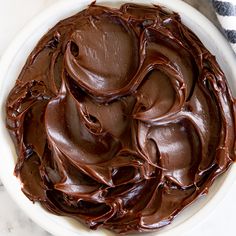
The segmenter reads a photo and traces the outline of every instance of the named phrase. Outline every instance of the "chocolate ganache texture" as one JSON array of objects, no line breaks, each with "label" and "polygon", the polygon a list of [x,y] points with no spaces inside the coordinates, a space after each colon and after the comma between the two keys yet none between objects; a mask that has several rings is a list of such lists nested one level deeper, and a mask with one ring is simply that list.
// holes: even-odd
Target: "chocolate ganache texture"
[{"label": "chocolate ganache texture", "polygon": [[22,181],[22,190],[30,200],[39,202],[48,210],[53,213],[72,217],[86,224],[92,229],[103,227],[118,233],[144,232],[154,230],[169,224],[180,211],[197,198],[205,194],[217,176],[226,171],[235,159],[235,101],[230,92],[224,75],[215,59],[191,30],[182,24],[179,15],[157,6],[144,6],[132,4],[123,4],[119,10],[92,4],[85,10],[60,22],[41,39],[28,58],[14,87],[10,93],[6,103],[7,119],[7,126],[16,147],[18,158],[14,173]]}]

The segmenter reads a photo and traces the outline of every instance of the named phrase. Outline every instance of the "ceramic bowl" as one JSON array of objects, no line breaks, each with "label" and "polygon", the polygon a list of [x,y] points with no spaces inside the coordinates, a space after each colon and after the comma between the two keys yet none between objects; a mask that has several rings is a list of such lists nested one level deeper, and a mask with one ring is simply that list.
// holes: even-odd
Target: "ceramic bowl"
[{"label": "ceramic bowl", "polygon": [[[21,191],[21,186],[19,181],[13,174],[15,164],[17,156],[13,145],[5,126],[5,104],[7,95],[13,86],[28,56],[42,36],[59,21],[72,15],[80,11],[88,6],[92,0],[71,0],[57,3],[44,11],[28,24],[15,39],[6,51],[0,62],[0,73],[1,77],[0,82],[0,106],[1,110],[0,121],[0,142],[1,146],[0,169],[0,177],[7,190],[15,201],[28,216],[46,230],[54,235],[63,236],[67,235],[74,236],[93,236],[91,235],[101,236],[114,235],[106,230],[101,230],[93,231],[72,219],[66,217],[56,216],[46,211],[38,204],[32,204]],[[216,58],[227,78],[229,84],[235,97],[236,91],[236,74],[235,57],[229,45],[223,36],[209,20],[202,15],[196,10],[187,4],[179,0],[131,0],[125,1],[103,0],[97,0],[97,4],[100,4],[115,7],[119,7],[122,3],[129,2],[148,4],[158,4],[179,13],[183,23],[191,29],[200,39]],[[171,225],[148,235],[171,236],[182,235],[186,234],[210,215],[229,190],[233,181],[235,181],[236,166],[234,163],[229,170],[215,181],[207,196],[196,201],[177,216]]]}]

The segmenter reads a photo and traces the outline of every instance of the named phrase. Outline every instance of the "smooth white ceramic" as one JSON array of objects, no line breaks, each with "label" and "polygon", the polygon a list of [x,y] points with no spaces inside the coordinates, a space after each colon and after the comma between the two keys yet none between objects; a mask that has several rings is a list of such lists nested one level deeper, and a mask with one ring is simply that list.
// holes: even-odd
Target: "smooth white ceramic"
[{"label": "smooth white ceramic", "polygon": [[[86,7],[93,0],[71,0],[57,3],[44,11],[28,24],[15,39],[6,51],[0,62],[0,106],[1,110],[0,117],[0,142],[1,146],[0,167],[0,177],[5,186],[12,197],[31,219],[49,232],[55,235],[62,236],[68,235],[73,236],[85,236],[89,235],[104,236],[112,235],[112,233],[105,230],[91,231],[79,223],[69,218],[56,216],[47,212],[38,204],[32,204],[21,191],[21,187],[19,181],[14,177],[13,172],[16,159],[16,154],[13,144],[5,127],[5,104],[6,98],[10,90],[14,85],[16,79],[29,54],[42,36],[60,20],[72,15]],[[234,95],[236,95],[236,75],[235,56],[226,40],[210,21],[189,5],[179,0],[125,0],[121,1],[107,0],[96,0],[101,4],[116,7],[125,2],[131,2],[148,4],[152,3],[161,5],[179,13],[182,19],[183,23],[193,30],[205,45],[216,57],[227,78]],[[190,231],[207,217],[212,212],[227,193],[232,184],[235,179],[234,171],[236,171],[235,163],[229,170],[229,171],[220,177],[210,189],[209,194],[205,197],[196,201],[195,203],[185,209],[175,220],[171,225],[157,232],[152,233],[148,235],[171,236],[176,236],[178,233],[183,235]]]}]

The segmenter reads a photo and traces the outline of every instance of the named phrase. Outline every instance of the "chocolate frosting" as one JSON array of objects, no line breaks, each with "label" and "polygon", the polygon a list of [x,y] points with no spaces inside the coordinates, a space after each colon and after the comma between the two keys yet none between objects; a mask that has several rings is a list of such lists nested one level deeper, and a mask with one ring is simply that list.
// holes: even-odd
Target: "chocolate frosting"
[{"label": "chocolate frosting", "polygon": [[119,9],[111,9],[94,3],[85,10],[60,22],[47,33],[39,42],[28,58],[14,87],[10,93],[6,103],[7,127],[15,144],[18,156],[15,172],[22,182],[22,190],[30,200],[39,202],[47,209],[55,214],[69,216],[87,224],[93,230],[101,226],[117,233],[152,231],[169,224],[180,211],[200,196],[206,194],[214,179],[228,168],[235,158],[235,107],[235,102],[230,92],[224,75],[213,56],[203,45],[194,33],[181,23],[180,15],[155,6],[150,7],[131,4],[122,5]]}]

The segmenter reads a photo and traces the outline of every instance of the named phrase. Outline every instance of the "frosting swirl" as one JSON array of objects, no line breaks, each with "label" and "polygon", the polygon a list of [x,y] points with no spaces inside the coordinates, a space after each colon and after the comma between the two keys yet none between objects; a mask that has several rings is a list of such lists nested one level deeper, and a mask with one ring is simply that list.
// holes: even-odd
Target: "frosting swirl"
[{"label": "frosting swirl", "polygon": [[118,233],[155,230],[169,224],[180,211],[198,197],[206,193],[215,178],[226,170],[235,158],[235,102],[230,92],[224,75],[215,59],[194,34],[182,24],[179,15],[156,6],[152,7],[126,4],[117,9],[91,4],[87,9],[58,23],[39,42],[28,58],[15,85],[8,97],[6,106],[7,116],[7,127],[15,144],[18,156],[15,172],[22,182],[22,190],[31,201],[39,201],[43,207],[56,214],[70,216],[84,222],[92,229],[102,226]]}]

